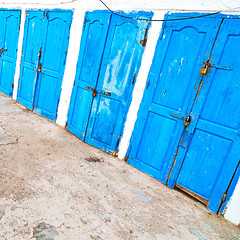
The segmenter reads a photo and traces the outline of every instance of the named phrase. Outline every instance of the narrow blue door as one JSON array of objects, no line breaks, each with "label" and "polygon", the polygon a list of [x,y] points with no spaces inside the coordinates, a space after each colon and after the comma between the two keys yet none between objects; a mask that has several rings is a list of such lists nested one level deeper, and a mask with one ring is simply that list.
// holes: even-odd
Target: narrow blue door
[{"label": "narrow blue door", "polygon": [[33,109],[40,114],[54,121],[56,120],[58,103],[60,97],[62,80],[65,66],[72,15],[72,11],[58,10],[53,10],[39,11],[31,10],[27,12],[26,17],[21,65],[18,94],[18,101],[31,110]]},{"label": "narrow blue door", "polygon": [[20,75],[18,86],[18,93],[17,98],[20,103],[31,110],[33,109],[33,105],[35,93],[35,89],[36,85],[39,61],[41,57],[42,45],[42,39],[43,39],[42,35],[43,15],[43,11],[28,10],[26,13],[26,18],[24,30],[24,34],[22,54],[21,60]]},{"label": "narrow blue door", "polygon": [[[128,154],[128,162],[132,165],[166,184],[169,171],[174,160],[176,151],[184,129],[184,120],[189,114],[202,76],[199,74],[200,68],[206,56],[210,53],[221,19],[216,19],[202,18],[200,19],[195,19],[179,21],[174,21],[165,23],[157,45],[153,63],[149,75],[144,95],[130,143]],[[182,17],[181,14],[174,14],[167,17],[169,19]]]},{"label": "narrow blue door", "polygon": [[72,11],[66,11],[55,10],[51,11],[45,11],[43,30],[44,33],[44,37],[42,45],[42,54],[39,65],[38,72],[38,78],[36,88],[36,94],[34,102],[34,110],[40,114],[54,121],[56,121],[58,104],[60,96],[61,90],[62,80],[64,72],[67,54],[69,38],[71,22],[72,18]]},{"label": "narrow blue door", "polygon": [[85,17],[83,30],[82,35],[76,75],[72,93],[68,116],[67,129],[77,136],[84,141],[88,123],[88,122],[94,96],[91,90],[96,88],[97,81],[101,63],[103,53],[110,21],[111,15],[108,11],[95,11],[93,12],[87,12]]},{"label": "narrow blue door", "polygon": [[19,34],[20,24],[20,20],[21,10],[0,10],[0,30],[1,28],[0,35],[0,91],[4,93],[9,96],[12,96],[13,90],[13,86],[15,70],[17,54],[17,50]]},{"label": "narrow blue door", "polygon": [[[177,186],[186,190],[203,198],[211,211],[217,212],[223,195],[227,189],[239,161],[240,151],[240,60],[239,56],[240,52],[240,20],[236,19],[225,19],[222,24],[210,58],[210,72],[203,83],[202,87],[193,108],[192,113],[198,120],[195,127],[190,124],[186,131],[193,134],[191,142],[187,150],[181,170],[176,182]],[[179,165],[184,154],[182,152],[173,171],[172,178],[177,174]]]},{"label": "narrow blue door", "polygon": [[[148,27],[149,26],[147,22],[124,18],[114,15],[112,15],[111,21],[103,57],[102,63],[96,88],[96,95],[93,101],[88,127],[85,140],[88,143],[98,148],[115,155],[117,154],[118,146],[121,136],[126,115],[130,100],[135,77],[138,71],[143,49],[141,40],[143,40]],[[151,14],[141,12],[137,13],[131,14],[128,16],[137,17],[149,18]]]}]

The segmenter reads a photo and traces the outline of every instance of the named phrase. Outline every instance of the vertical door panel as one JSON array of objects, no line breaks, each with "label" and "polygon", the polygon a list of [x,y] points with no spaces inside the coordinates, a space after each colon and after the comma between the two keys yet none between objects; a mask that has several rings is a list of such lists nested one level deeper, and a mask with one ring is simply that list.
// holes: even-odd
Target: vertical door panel
[{"label": "vertical door panel", "polygon": [[221,198],[228,186],[239,161],[240,149],[240,141],[239,137],[240,127],[240,102],[239,98],[240,94],[240,62],[239,57],[240,51],[239,47],[240,41],[240,21],[236,19],[228,19],[223,22],[212,53],[210,62],[213,66],[208,77],[209,79],[202,88],[209,89],[205,97],[205,101],[202,106],[200,99],[204,97],[201,91],[199,96],[200,100],[197,99],[192,112],[201,111],[192,139],[177,180],[177,184],[199,195],[209,201],[208,208],[216,213],[221,202]]},{"label": "vertical door panel", "polygon": [[[126,19],[113,15],[111,21],[107,40],[97,86],[97,94],[93,102],[86,138],[86,142],[108,152],[116,154],[118,142],[121,136],[122,129],[128,107],[128,102],[132,89],[132,83],[134,75],[137,71],[141,59],[142,49],[140,42],[144,37],[145,31],[148,25],[146,22]],[[147,14],[142,17],[150,17]]]},{"label": "vertical door panel", "polygon": [[43,41],[42,48],[43,54],[40,62],[42,65],[42,69],[39,73],[37,84],[34,106],[35,111],[48,118],[55,121],[57,116],[57,109],[61,91],[61,87],[65,64],[67,52],[72,14],[71,12],[46,11],[44,19],[45,20],[44,31],[45,37]]},{"label": "vertical door panel", "polygon": [[18,94],[17,98],[20,103],[31,110],[33,109],[33,106],[35,91],[37,76],[37,72],[39,61],[39,53],[42,41],[43,11],[27,11],[27,13],[24,31],[23,47],[22,52],[20,72]]},{"label": "vertical door panel", "polygon": [[2,24],[1,32],[2,30],[1,38],[2,38],[0,47],[2,51],[0,59],[0,63],[1,67],[0,68],[1,72],[0,81],[0,90],[4,93],[10,96],[12,96],[13,88],[14,77],[16,64],[17,50],[19,33],[20,23],[20,17],[21,11],[11,10],[2,10],[1,13],[2,17],[1,21],[3,25]]},{"label": "vertical door panel", "polygon": [[83,29],[80,49],[76,74],[75,81],[73,88],[71,100],[69,109],[67,125],[67,129],[83,140],[85,139],[85,135],[87,127],[93,99],[92,92],[89,88],[95,89],[96,87],[97,81],[106,39],[111,15],[108,11],[95,11],[90,13],[86,13]]},{"label": "vertical door panel", "polygon": [[157,46],[152,66],[149,75],[142,103],[139,112],[138,117],[131,140],[131,144],[128,162],[132,165],[149,174],[162,182],[166,183],[169,171],[173,162],[176,151],[184,129],[184,119],[189,115],[201,78],[199,71],[205,57],[209,53],[219,26],[221,20],[203,18],[191,20],[167,22],[164,26]]}]

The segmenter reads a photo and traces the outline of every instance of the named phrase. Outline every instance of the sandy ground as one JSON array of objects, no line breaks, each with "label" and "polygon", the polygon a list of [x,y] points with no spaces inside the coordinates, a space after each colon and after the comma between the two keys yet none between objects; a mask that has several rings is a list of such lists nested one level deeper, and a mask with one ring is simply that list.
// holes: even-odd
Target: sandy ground
[{"label": "sandy ground", "polygon": [[202,204],[179,192],[168,188],[156,180],[132,167],[126,163],[116,158],[82,142],[75,136],[48,120],[28,110],[13,100],[0,94],[0,215],[0,240],[18,240],[27,239],[50,240],[107,239],[111,240],[118,239],[202,239],[240,239],[240,228],[233,225],[223,218],[209,212]]}]

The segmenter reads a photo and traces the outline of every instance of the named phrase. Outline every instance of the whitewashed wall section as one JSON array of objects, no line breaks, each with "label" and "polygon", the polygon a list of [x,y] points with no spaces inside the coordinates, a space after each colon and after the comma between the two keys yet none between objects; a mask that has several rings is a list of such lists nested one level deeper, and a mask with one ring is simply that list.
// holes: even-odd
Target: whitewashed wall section
[{"label": "whitewashed wall section", "polygon": [[[74,9],[73,21],[71,28],[68,53],[62,85],[62,91],[58,111],[57,123],[62,126],[66,125],[67,116],[73,84],[75,76],[77,63],[84,17],[86,11],[99,10],[106,9],[98,0],[64,0],[60,1],[56,0],[50,2],[46,0],[39,1],[35,0],[16,0],[10,1],[0,2],[1,6],[5,8],[18,8],[22,10],[22,13],[16,66],[16,70],[14,78],[14,87],[13,98],[17,99],[17,89],[20,72],[20,64],[25,18],[25,10],[34,8],[41,9],[52,9],[56,8],[63,9]],[[211,0],[207,1],[201,0],[198,1],[194,0],[185,1],[187,0],[173,1],[161,0],[141,1],[135,0],[131,1],[127,0],[118,1],[114,0],[105,0],[108,6],[115,10],[122,10],[126,12],[134,10],[154,11],[153,19],[163,19],[164,15],[169,11],[184,11],[209,12],[221,10],[226,13],[239,14],[240,4],[240,0],[229,1],[225,0]],[[138,111],[142,98],[148,74],[152,61],[162,24],[161,22],[153,22],[148,34],[148,42],[142,58],[142,61],[133,93],[132,101],[129,110],[124,128],[123,136],[119,146],[119,158],[124,159],[137,116]],[[240,224],[240,180],[236,187],[232,197],[227,207],[225,218],[236,225]]]}]

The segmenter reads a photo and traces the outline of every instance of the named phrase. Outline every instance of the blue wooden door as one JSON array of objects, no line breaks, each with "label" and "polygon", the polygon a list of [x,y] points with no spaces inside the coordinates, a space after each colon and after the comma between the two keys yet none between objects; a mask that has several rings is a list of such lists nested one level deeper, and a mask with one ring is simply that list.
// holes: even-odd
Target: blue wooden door
[{"label": "blue wooden door", "polygon": [[[221,19],[213,19],[203,18],[201,19],[195,19],[180,21],[167,22],[164,26],[157,45],[153,62],[148,79],[144,95],[130,143],[128,154],[128,163],[145,172],[164,183],[166,183],[169,172],[174,161],[175,154],[184,129],[184,120],[189,114],[202,76],[199,74],[200,68],[205,58],[210,53]],[[170,17],[177,18],[181,17],[181,15],[171,15]]]},{"label": "blue wooden door", "polygon": [[[83,35],[92,45],[99,44],[99,52],[91,53],[89,57],[82,60],[82,50],[80,50],[80,58],[81,63],[79,64],[81,73],[76,78],[69,114],[68,125],[68,129],[90,144],[109,153],[116,154],[118,145],[122,132],[123,125],[131,96],[132,88],[134,83],[134,79],[138,70],[143,49],[141,42],[144,38],[145,33],[149,23],[130,19],[122,18],[112,14],[109,20],[109,16],[103,17],[104,21],[96,22],[96,33],[101,32],[101,43],[98,42],[100,38],[98,36],[92,40],[89,29],[85,23],[85,32]],[[151,17],[150,13],[137,12],[128,15],[135,17]],[[82,40],[81,48],[87,49],[88,46],[86,40]],[[88,62],[92,70],[91,74],[88,73],[88,69],[86,65]],[[95,20],[90,19],[94,16],[90,16],[88,26]],[[80,77],[83,81],[77,84],[77,82]],[[94,17],[99,18],[97,10]],[[107,25],[109,21],[108,31],[106,38]],[[83,66],[82,61],[86,61]],[[80,84],[84,84],[79,89]],[[100,14],[106,14],[104,11]],[[89,82],[85,80],[83,79],[89,79]],[[90,58],[95,58],[94,61]]]},{"label": "blue wooden door", "polygon": [[4,93],[9,96],[12,96],[13,90],[13,86],[15,70],[17,54],[17,50],[19,34],[20,24],[20,20],[21,10],[0,10],[0,30],[1,28],[0,35],[0,91]]},{"label": "blue wooden door", "polygon": [[46,20],[43,26],[43,32],[45,33],[42,46],[42,58],[41,56],[38,72],[38,79],[36,89],[36,93],[34,105],[34,110],[40,114],[54,121],[56,121],[58,104],[60,96],[61,90],[62,80],[64,72],[67,54],[70,29],[72,17],[72,11],[57,11],[46,11],[44,19]]},{"label": "blue wooden door", "polygon": [[173,170],[171,181],[173,182],[179,171],[179,166],[185,156],[181,170],[176,182],[177,186],[201,197],[206,203],[211,211],[217,212],[223,195],[227,189],[239,161],[240,151],[240,60],[239,56],[240,52],[240,20],[236,19],[225,19],[222,24],[213,49],[210,59],[210,71],[204,79],[202,86],[193,108],[191,114],[196,120],[187,127],[188,136],[192,134],[188,140],[191,141],[188,148],[183,148],[179,150],[180,156],[177,157],[176,165]]},{"label": "blue wooden door", "polygon": [[33,10],[31,11],[27,10],[24,32],[23,47],[22,52],[20,72],[20,76],[18,86],[18,93],[17,98],[19,102],[29,109],[33,110],[35,92],[37,77],[39,61],[41,57],[40,55],[42,50],[42,46],[43,34],[42,35],[43,29],[42,30],[43,22],[43,11],[35,11]]},{"label": "blue wooden door", "polygon": [[58,10],[48,10],[46,11],[27,11],[27,15],[24,36],[22,60],[21,71],[18,94],[18,100],[25,106],[54,121],[56,120],[57,114],[57,109],[61,91],[62,78],[64,71],[67,53],[69,36],[72,16],[72,11]]},{"label": "blue wooden door", "polygon": [[111,16],[110,12],[104,11],[95,11],[86,13],[82,35],[78,62],[76,75],[68,114],[67,129],[73,133],[81,139],[84,140],[88,124],[89,116],[92,104],[93,98],[91,89],[95,89],[100,68],[103,53],[104,49]]}]

